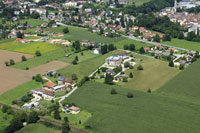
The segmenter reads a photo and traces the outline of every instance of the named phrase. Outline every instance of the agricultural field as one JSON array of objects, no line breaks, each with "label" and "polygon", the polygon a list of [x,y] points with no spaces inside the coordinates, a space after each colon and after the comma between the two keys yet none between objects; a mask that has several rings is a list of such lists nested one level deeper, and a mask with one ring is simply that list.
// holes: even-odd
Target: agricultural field
[{"label": "agricultural field", "polygon": [[198,61],[194,63],[185,70],[172,79],[170,80],[157,91],[156,92],[156,93],[161,94],[168,97],[181,100],[198,104],[200,104],[199,100],[200,100],[199,96],[200,90],[199,88],[200,84],[199,79],[200,81],[200,75],[199,70],[200,66],[200,62],[198,59]]},{"label": "agricultural field", "polygon": [[84,76],[88,76],[90,74],[94,71],[105,62],[105,59],[110,56],[115,54],[117,52],[115,51],[111,52],[110,52],[107,54],[99,56],[94,55],[94,58],[89,59],[81,62],[76,65],[69,65],[69,66],[58,71],[58,73],[62,74],[62,76],[67,77],[71,77],[72,74],[76,74],[78,76],[78,80],[81,80]]},{"label": "agricultural field", "polygon": [[113,44],[119,49],[123,49],[125,44],[126,45],[134,44],[137,50],[138,50],[142,47],[147,46],[148,47],[153,45],[146,43],[144,43],[137,41],[129,39],[122,39],[124,40],[115,41],[117,42],[112,42],[112,44]]},{"label": "agricultural field", "polygon": [[46,132],[51,133],[61,133],[61,131],[57,129],[50,127],[44,126],[46,125],[39,123],[35,123],[37,124],[30,124],[26,126],[15,133],[42,133]]},{"label": "agricultural field", "polygon": [[0,49],[12,51],[17,52],[31,54],[35,54],[35,53],[38,49],[42,54],[47,52],[56,50],[60,48],[59,46],[51,44],[44,42],[31,42],[27,44],[22,43],[18,42],[8,42],[10,43],[5,43],[1,45],[0,44]]},{"label": "agricultural field", "polygon": [[4,114],[0,108],[0,132],[3,133],[4,130],[9,124],[12,119],[12,115],[9,115],[5,113]]},{"label": "agricultural field", "polygon": [[[172,68],[168,66],[168,62],[148,57],[134,53],[133,52],[133,56],[136,57],[136,64],[134,67],[134,69],[130,69],[126,71],[126,74],[130,75],[128,74],[131,72],[133,73],[133,77],[131,80],[129,77],[129,81],[127,83],[123,83],[122,86],[128,88],[133,88],[144,91],[147,91],[149,87],[152,91],[154,91],[159,88],[163,85],[169,80],[171,79],[181,71],[176,68]],[[145,69],[143,70],[137,70],[137,68],[139,65],[143,65],[141,66]]]},{"label": "agricultural field", "polygon": [[23,19],[25,20],[21,20],[20,23],[22,24],[26,22],[29,24],[31,24],[33,26],[39,26],[43,23],[48,23],[48,21],[46,21],[39,19]]},{"label": "agricultural field", "polygon": [[195,42],[184,40],[176,39],[172,39],[172,41],[162,42],[160,43],[169,45],[173,46],[187,49],[196,51],[200,51],[200,47],[199,42]]},{"label": "agricultural field", "polygon": [[32,58],[24,62],[20,62],[12,66],[14,68],[21,69],[25,70],[28,66],[28,68],[32,68],[46,63],[50,62],[54,60],[56,60],[65,56],[66,54],[71,52],[71,49],[67,48],[62,47],[64,48],[60,49],[57,50],[53,51],[52,51],[42,54],[42,56]]},{"label": "agricultural field", "polygon": [[36,89],[34,88],[38,88],[42,86],[41,83],[37,82],[32,80],[33,81],[26,82],[26,83],[21,85],[6,92],[1,95],[0,96],[0,103],[7,104],[7,105],[11,105],[13,100],[15,100],[23,96],[28,92],[31,90]]},{"label": "agricultural field", "polygon": [[[199,124],[200,120],[200,116],[199,111],[200,111],[200,107],[190,103],[164,97],[160,96],[156,94],[149,94],[138,91],[131,89],[114,86],[111,86],[103,84],[90,81],[85,84],[75,92],[68,98],[65,100],[68,102],[72,102],[81,108],[86,109],[93,114],[91,118],[85,124],[91,126],[93,132],[102,132],[107,133],[114,132],[118,133],[125,132],[141,132],[155,133],[184,132],[199,132],[200,129]],[[111,95],[110,92],[113,87],[119,94]],[[134,98],[127,98],[127,93],[130,92],[134,94]]]},{"label": "agricultural field", "polygon": [[[107,43],[120,40],[125,39],[121,37],[113,38],[112,38],[101,36],[96,33],[92,33],[87,30],[87,29],[75,27],[68,26],[69,32],[69,33],[64,35],[64,37],[59,37],[59,38],[73,41],[80,40],[78,41],[86,40],[93,41],[101,43]],[[63,26],[59,26],[61,27],[52,28],[48,28],[45,30],[50,30],[55,32],[62,33],[63,28],[66,28]]]}]

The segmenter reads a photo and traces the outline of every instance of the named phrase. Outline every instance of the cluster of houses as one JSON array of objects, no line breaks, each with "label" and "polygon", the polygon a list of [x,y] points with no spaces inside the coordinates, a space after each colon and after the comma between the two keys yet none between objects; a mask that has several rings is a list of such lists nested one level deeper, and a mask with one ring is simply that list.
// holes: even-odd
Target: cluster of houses
[{"label": "cluster of houses", "polygon": [[171,57],[174,63],[174,66],[178,66],[182,65],[186,66],[191,64],[192,63],[192,59],[193,59],[196,53],[195,51],[181,52],[175,48],[164,47],[160,45],[154,45],[156,46],[148,47],[144,47],[144,50],[146,54],[150,54],[152,56],[159,57],[163,57],[167,59],[167,57]]},{"label": "cluster of houses", "polygon": [[[197,35],[197,33],[200,34],[200,14],[191,13],[185,12],[176,12],[177,8],[190,8],[195,7],[199,5],[200,5],[200,4],[199,0],[198,2],[190,1],[186,1],[188,2],[180,2],[178,5],[176,1],[174,7],[169,7],[162,9],[160,13],[159,12],[159,16],[168,16],[169,18],[172,22],[176,22],[180,23],[181,27],[182,25],[183,27],[188,29],[188,32],[194,31]],[[186,37],[186,34],[185,35]]]},{"label": "cluster of houses", "polygon": [[[153,33],[145,28],[144,27],[132,26],[134,27],[130,28],[129,29],[128,35],[130,36],[134,36],[144,40],[150,41],[154,40],[153,39],[156,35],[157,34]],[[159,34],[157,33],[159,35],[160,39],[162,39],[164,35],[160,33]]]},{"label": "cluster of houses", "polygon": [[[127,71],[126,70],[130,68],[130,67],[125,67],[124,64],[128,62],[130,66],[132,66],[132,67],[136,64],[134,60],[135,59],[134,57],[130,57],[127,52],[123,51],[122,51],[118,53],[114,56],[111,56],[106,59],[104,65],[100,68],[104,68],[106,69],[105,73],[102,74],[104,75],[103,78],[104,78],[106,74],[109,74],[114,77],[114,82],[118,82],[122,80],[123,78],[127,78],[127,80],[129,76],[123,72]],[[121,70],[119,71],[115,71],[115,70],[117,67],[121,67]],[[101,75],[99,76],[96,75],[95,78],[97,79],[102,78]]]}]

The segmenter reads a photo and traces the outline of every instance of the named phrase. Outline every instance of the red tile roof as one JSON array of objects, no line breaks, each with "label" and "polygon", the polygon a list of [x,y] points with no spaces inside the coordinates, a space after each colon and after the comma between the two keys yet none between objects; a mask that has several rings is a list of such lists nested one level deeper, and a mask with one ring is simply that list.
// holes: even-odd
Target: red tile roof
[{"label": "red tile roof", "polygon": [[56,86],[56,84],[51,82],[47,82],[44,86],[45,87],[52,88]]}]

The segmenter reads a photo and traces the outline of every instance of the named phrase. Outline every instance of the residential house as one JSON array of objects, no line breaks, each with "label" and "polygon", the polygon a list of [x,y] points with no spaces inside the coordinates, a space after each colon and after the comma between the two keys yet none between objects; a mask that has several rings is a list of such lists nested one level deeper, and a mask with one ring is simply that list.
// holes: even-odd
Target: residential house
[{"label": "residential house", "polygon": [[97,48],[93,50],[93,54],[100,54],[101,52],[101,48]]},{"label": "residential house", "polygon": [[80,113],[80,108],[73,106],[71,107],[69,107],[70,113],[72,114],[76,114]]},{"label": "residential house", "polygon": [[115,75],[115,73],[113,69],[110,68],[106,70],[106,74]]},{"label": "residential house", "polygon": [[121,57],[111,56],[106,59],[106,63],[109,65],[116,66],[118,66],[122,64],[122,58]]},{"label": "residential house", "polygon": [[45,99],[53,99],[55,97],[53,91],[46,90],[44,89],[39,88],[32,91],[33,94],[36,94],[43,97]]},{"label": "residential house", "polygon": [[48,82],[44,84],[43,87],[43,88],[47,88],[48,89],[53,90],[54,87],[57,86],[55,83],[51,82]]}]

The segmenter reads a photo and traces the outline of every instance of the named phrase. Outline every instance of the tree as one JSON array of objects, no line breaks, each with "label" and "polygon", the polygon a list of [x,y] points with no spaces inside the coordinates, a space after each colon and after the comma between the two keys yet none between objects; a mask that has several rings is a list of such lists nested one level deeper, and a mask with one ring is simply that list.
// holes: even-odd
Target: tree
[{"label": "tree", "polygon": [[72,74],[72,80],[77,80],[78,78],[76,74]]},{"label": "tree", "polygon": [[124,45],[124,50],[128,50],[129,49],[128,45]]},{"label": "tree", "polygon": [[80,43],[78,40],[73,43],[73,48],[74,46],[75,50],[79,52],[80,50],[81,52],[81,48]]},{"label": "tree", "polygon": [[57,108],[54,112],[54,118],[57,120],[61,120],[61,117],[59,112]]},{"label": "tree", "polygon": [[186,40],[191,41],[196,37],[195,32],[191,31],[192,32],[189,32],[186,38]]},{"label": "tree", "polygon": [[139,51],[140,51],[140,54],[144,54],[145,52],[144,47],[141,47]]},{"label": "tree", "polygon": [[77,61],[79,61],[78,56],[76,56],[75,59]]},{"label": "tree", "polygon": [[147,91],[149,93],[151,93],[151,89],[149,87]]},{"label": "tree", "polygon": [[114,89],[112,89],[110,93],[113,95],[113,94],[117,94],[116,90]]},{"label": "tree", "polygon": [[178,39],[184,39],[184,35],[183,32],[180,32],[178,36]]},{"label": "tree", "polygon": [[69,33],[69,29],[67,27],[63,29],[63,33],[65,34]]},{"label": "tree", "polygon": [[129,50],[132,51],[136,50],[135,49],[135,45],[134,44],[130,44],[129,46]]},{"label": "tree", "polygon": [[184,65],[182,64],[180,64],[179,68],[180,70],[184,70]]},{"label": "tree", "polygon": [[37,74],[35,77],[35,81],[37,82],[41,82],[42,80],[42,78],[40,74]]},{"label": "tree", "polygon": [[131,71],[129,74],[129,78],[133,78],[133,73]]},{"label": "tree", "polygon": [[26,61],[27,60],[25,56],[22,56],[22,61]]},{"label": "tree", "polygon": [[130,66],[129,62],[125,62],[124,65],[125,68],[128,68]]},{"label": "tree", "polygon": [[134,97],[132,93],[128,92],[127,97],[129,98],[133,98]]},{"label": "tree", "polygon": [[107,53],[108,52],[107,49],[108,51],[107,45],[103,45],[102,47],[101,45],[101,51],[102,55]]},{"label": "tree", "polygon": [[3,113],[6,113],[8,109],[8,106],[7,105],[3,105],[2,110]]},{"label": "tree", "polygon": [[5,63],[6,66],[9,66],[9,62],[7,60]]},{"label": "tree", "polygon": [[24,34],[20,32],[17,32],[16,36],[18,37],[16,38],[23,38]]},{"label": "tree", "polygon": [[113,44],[109,44],[108,46],[108,50],[111,51],[112,51],[116,49],[114,45]]},{"label": "tree", "polygon": [[70,130],[68,118],[66,117],[64,117],[64,122],[62,124],[62,133],[69,133]]},{"label": "tree", "polygon": [[17,117],[15,116],[10,123],[11,124],[7,127],[6,127],[4,132],[7,133],[12,133],[22,128],[23,126],[23,124],[19,117]]},{"label": "tree", "polygon": [[141,66],[140,64],[137,68],[137,70],[143,70],[142,64]]},{"label": "tree", "polygon": [[169,34],[166,34],[164,35],[162,40],[165,41],[171,41],[171,38]]},{"label": "tree", "polygon": [[194,56],[195,58],[199,58],[200,56],[198,51],[197,50]]},{"label": "tree", "polygon": [[28,117],[28,123],[36,123],[39,119],[38,113],[35,111],[34,111],[30,113]]},{"label": "tree", "polygon": [[107,73],[106,74],[104,83],[107,84],[113,84],[113,78],[114,80],[113,76]]},{"label": "tree", "polygon": [[123,77],[122,80],[122,82],[128,82],[128,78],[127,77]]},{"label": "tree", "polygon": [[77,65],[78,64],[76,59],[75,58],[72,62],[73,65]]},{"label": "tree", "polygon": [[38,49],[35,53],[36,56],[41,56],[41,54],[39,50]]},{"label": "tree", "polygon": [[10,65],[14,65],[15,63],[13,59],[10,59]]},{"label": "tree", "polygon": [[157,33],[155,37],[153,37],[153,41],[156,42],[160,42],[160,37]]},{"label": "tree", "polygon": [[170,59],[169,64],[168,66],[173,67],[174,67],[174,63],[172,59],[171,61]]}]

